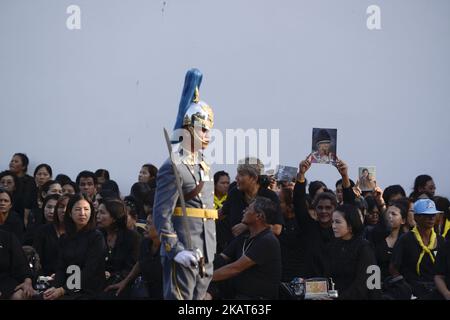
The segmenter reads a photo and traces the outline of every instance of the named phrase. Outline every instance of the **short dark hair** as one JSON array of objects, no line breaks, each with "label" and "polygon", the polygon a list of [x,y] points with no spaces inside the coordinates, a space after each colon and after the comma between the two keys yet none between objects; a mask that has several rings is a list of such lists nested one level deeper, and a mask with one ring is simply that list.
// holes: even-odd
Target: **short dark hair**
[{"label": "short dark hair", "polygon": [[79,173],[76,178],[76,183],[79,187],[81,177],[82,178],[92,178],[95,186],[97,183],[97,178],[93,172],[92,171],[84,170]]},{"label": "short dark hair", "polygon": [[433,180],[433,178],[431,176],[424,174],[416,177],[414,183],[413,191],[410,196],[415,201],[421,194],[421,192],[419,192],[419,188],[421,188],[425,187],[426,183],[429,181]]},{"label": "short dark hair", "polygon": [[106,181],[110,180],[110,175],[108,170],[104,169],[100,169],[96,170],[94,174],[95,174],[96,177],[101,177],[105,178]]},{"label": "short dark hair", "polygon": [[407,221],[408,213],[409,209],[410,201],[407,197],[403,197],[401,198],[390,202],[388,206],[393,206],[399,209],[400,211],[401,217]]},{"label": "short dark hair", "polygon": [[[338,185],[342,185],[342,178],[338,180],[337,180],[335,184],[336,189],[338,186]],[[350,180],[350,187],[354,187],[355,185],[354,181],[352,179],[348,179]]]},{"label": "short dark hair", "polygon": [[151,177],[155,177],[157,176],[158,168],[152,164],[148,163],[141,166],[147,168],[147,170],[148,170]]},{"label": "short dark hair", "polygon": [[40,164],[35,168],[33,176],[36,177],[37,173],[41,168],[45,168],[48,173],[49,173],[50,177],[52,177],[52,170],[51,166],[45,163],[41,163],[43,164]]},{"label": "short dark hair", "polygon": [[29,163],[29,159],[25,153],[15,153],[13,156],[13,157],[16,156],[20,157],[23,165],[25,169],[24,170],[25,174],[27,172]]},{"label": "short dark hair", "polygon": [[83,231],[95,230],[96,226],[96,219],[94,207],[92,203],[86,195],[79,193],[72,196],[69,201],[66,210],[64,217],[64,222],[66,233],[70,236],[74,236],[77,232],[76,226],[71,216],[71,212],[73,208],[78,201],[84,200],[88,202],[90,207],[91,213],[89,220],[87,224],[83,229]]},{"label": "short dark hair", "polygon": [[313,204],[313,208],[316,208],[319,202],[323,200],[329,200],[334,208],[338,207],[337,206],[337,201],[336,197],[333,193],[326,191],[317,195],[317,197],[315,197]]},{"label": "short dark hair", "polygon": [[383,199],[387,206],[391,200],[391,197],[397,194],[399,194],[403,197],[407,196],[406,195],[405,191],[402,186],[397,184],[398,185],[391,185],[386,188],[383,192]]},{"label": "short dark hair", "polygon": [[219,171],[214,174],[214,185],[216,185],[222,176],[226,176],[226,177],[230,178],[229,174],[225,171],[221,170],[223,171]]},{"label": "short dark hair", "polygon": [[64,174],[58,174],[55,178],[54,180],[60,183],[61,186],[68,184],[70,183],[68,182],[72,182],[69,176],[68,176]]},{"label": "short dark hair", "polygon": [[79,187],[76,183],[72,181],[69,181],[61,185],[63,187],[66,185],[70,185],[74,188],[75,192],[75,193],[79,193]]},{"label": "short dark hair", "polygon": [[348,226],[351,227],[352,232],[353,236],[358,236],[363,233],[364,227],[364,226],[361,220],[361,217],[359,213],[357,208],[353,205],[349,204],[342,204],[344,205],[340,205],[334,210],[340,212],[347,223]]},{"label": "short dark hair", "polygon": [[49,190],[51,185],[55,184],[59,184],[60,183],[54,180],[50,180],[44,183],[39,191],[39,196],[42,201],[44,200],[44,197],[42,197],[42,193],[45,192],[47,197],[47,194]]},{"label": "short dark hair", "polygon": [[116,196],[118,198],[120,198],[120,192],[118,184],[113,180],[106,180],[102,185],[102,191],[109,191],[113,192]]},{"label": "short dark hair", "polygon": [[278,212],[276,204],[271,200],[270,199],[265,197],[257,196],[254,201],[254,209],[256,213],[258,213],[263,214],[265,222],[268,224],[273,224],[276,216]]},{"label": "short dark hair", "polygon": [[5,170],[0,173],[0,179],[7,176],[12,176],[12,177],[14,181],[15,186],[15,190],[19,190],[20,189],[19,187],[20,181],[16,174],[13,172],[9,170]]},{"label": "short dark hair", "polygon": [[314,199],[318,190],[322,188],[327,189],[327,188],[326,184],[321,181],[317,181],[319,180],[310,182],[308,189],[308,192],[312,200],[314,201]]},{"label": "short dark hair", "polygon": [[137,182],[132,185],[130,193],[134,198],[139,200],[143,205],[152,205],[154,200],[154,191],[150,186],[149,184],[141,182]]},{"label": "short dark hair", "polygon": [[10,200],[12,206],[13,204],[13,198],[11,192],[7,191],[9,190],[3,189],[1,186],[0,188],[0,195],[1,193],[5,193],[9,196]]},{"label": "short dark hair", "polygon": [[371,195],[369,195],[364,198],[367,204],[367,210],[368,212],[372,212],[375,208],[378,208],[375,198]]},{"label": "short dark hair", "polygon": [[446,219],[450,219],[450,202],[448,198],[440,196],[435,196],[433,200],[434,200],[436,207],[437,210],[443,212]]}]

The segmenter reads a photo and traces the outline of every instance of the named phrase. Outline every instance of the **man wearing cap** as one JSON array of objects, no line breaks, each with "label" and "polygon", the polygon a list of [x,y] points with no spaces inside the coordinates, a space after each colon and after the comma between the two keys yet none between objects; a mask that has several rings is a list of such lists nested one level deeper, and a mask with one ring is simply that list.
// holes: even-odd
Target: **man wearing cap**
[{"label": "man wearing cap", "polygon": [[435,215],[440,212],[436,210],[435,203],[429,199],[419,199],[414,204],[414,217],[417,225],[409,232],[401,236],[395,245],[391,261],[390,271],[393,276],[398,276],[400,273],[411,286],[413,291],[413,295],[421,299],[428,299],[434,295],[435,288],[434,279],[434,266],[437,253],[444,246],[444,239],[434,231]]},{"label": "man wearing cap", "polygon": [[[201,83],[202,75],[198,69],[192,69],[187,72],[182,95],[172,143],[174,147],[172,158],[167,159],[158,171],[153,212],[154,222],[161,239],[161,256],[163,271],[163,291],[165,299],[175,300],[198,300],[203,299],[212,276],[213,270],[213,262],[216,246],[215,220],[218,212],[214,209],[214,184],[210,172],[210,168],[203,158],[202,152],[209,144],[209,131],[213,125],[213,111],[205,102],[199,100],[199,88]],[[185,203],[184,209],[180,201],[174,164],[179,177]]]},{"label": "man wearing cap", "polygon": [[319,163],[326,164],[330,163],[334,164],[336,161],[336,155],[330,151],[331,141],[331,137],[327,130],[322,129],[317,133],[316,144],[316,151],[311,154],[311,163]]}]

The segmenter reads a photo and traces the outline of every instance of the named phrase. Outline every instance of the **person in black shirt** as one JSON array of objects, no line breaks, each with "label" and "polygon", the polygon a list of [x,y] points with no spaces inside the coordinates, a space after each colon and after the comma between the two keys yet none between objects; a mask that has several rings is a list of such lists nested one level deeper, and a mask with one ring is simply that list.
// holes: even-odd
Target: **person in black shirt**
[{"label": "person in black shirt", "polygon": [[353,205],[345,204],[337,207],[333,213],[332,226],[335,238],[327,245],[326,252],[326,263],[324,266],[324,271],[321,275],[332,278],[335,283],[339,296],[339,300],[353,300],[362,299],[364,300],[376,298],[378,293],[376,289],[372,290],[368,288],[367,281],[370,274],[367,271],[369,266],[376,265],[375,257],[369,242],[361,238],[363,225],[357,208]]},{"label": "person in black shirt", "polygon": [[391,261],[390,272],[393,277],[401,274],[412,288],[414,295],[420,299],[429,299],[435,288],[434,281],[434,266],[436,254],[444,244],[443,238],[434,231],[435,216],[438,212],[433,201],[429,199],[419,199],[414,204],[415,218],[417,225],[409,232],[400,237],[395,245]]},{"label": "person in black shirt", "polygon": [[21,188],[20,184],[19,179],[15,173],[9,170],[0,173],[0,187],[2,187],[8,191],[12,194],[12,199],[13,205],[12,210],[16,212],[23,222],[24,208],[23,195],[21,192]]},{"label": "person in black shirt", "polygon": [[409,202],[407,198],[392,201],[388,207],[385,214],[387,218],[387,223],[391,233],[384,238],[375,238],[375,242],[373,244],[377,262],[381,270],[381,280],[383,281],[390,275],[389,271],[389,267],[394,247],[399,237],[404,233],[403,226],[406,224],[408,212]]},{"label": "person in black shirt", "polygon": [[435,273],[434,280],[437,290],[441,296],[440,297],[450,301],[450,241],[446,241],[445,245],[441,249],[438,253],[436,258],[435,269]]},{"label": "person in black shirt", "polygon": [[59,240],[64,231],[63,219],[65,210],[70,197],[67,195],[60,196],[55,194],[45,197],[43,205],[44,209],[44,213],[47,223],[38,228],[34,238],[33,245],[39,255],[43,273],[44,275],[49,276],[56,272],[59,253]]},{"label": "person in black shirt", "polygon": [[24,253],[20,244],[15,235],[10,232],[0,230],[0,300],[6,299],[19,300],[31,298],[35,293],[35,292],[32,286],[32,279],[31,271],[29,267]]},{"label": "person in black shirt", "polygon": [[283,215],[285,223],[282,231],[278,238],[280,243],[283,270],[282,277],[282,281],[287,282],[291,281],[293,278],[305,273],[304,272],[305,268],[304,253],[300,245],[300,236],[298,224],[294,214],[293,201],[293,192],[291,188],[285,187],[280,190],[280,205]]},{"label": "person in black shirt", "polygon": [[12,196],[10,192],[0,188],[0,230],[11,232],[16,236],[21,244],[23,240],[23,225],[21,220],[16,212],[12,211],[12,207],[13,205],[12,200]]},{"label": "person in black shirt", "polygon": [[[162,270],[160,252],[160,245],[161,243],[156,229],[153,223],[152,215],[148,215],[146,222],[146,230],[144,234],[144,238],[141,244],[139,258],[133,268],[123,280],[115,284],[108,286],[105,291],[115,290],[117,296],[135,279],[141,274],[147,291],[145,298],[161,300],[163,297],[162,274]],[[133,291],[130,298],[144,298],[141,296],[133,296]]]},{"label": "person in black shirt", "polygon": [[[104,199],[98,208],[97,225],[102,231],[107,245],[107,249],[105,259],[105,265],[107,285],[113,284],[123,280],[133,267],[138,259],[140,237],[136,232],[128,229],[126,224],[127,222],[127,215],[125,205],[120,199]],[[126,296],[128,292],[124,291],[123,292]]]},{"label": "person in black shirt", "polygon": [[[60,253],[55,277],[54,286],[46,290],[43,295],[44,300],[51,300],[58,299],[64,296],[71,298],[94,298],[103,290],[105,283],[105,245],[104,238],[101,232],[95,229],[96,223],[93,206],[86,196],[78,194],[71,197],[68,204],[64,219],[66,233],[61,239]],[[82,274],[74,273],[73,266],[77,266]],[[74,278],[79,280],[79,288],[76,282]]]},{"label": "person in black shirt", "polygon": [[23,153],[15,153],[12,158],[9,165],[10,170],[18,176],[19,182],[17,186],[17,192],[19,196],[19,202],[18,206],[24,209],[23,212],[19,212],[22,223],[26,226],[26,222],[24,217],[25,213],[25,208],[29,198],[36,193],[36,187],[35,183],[34,178],[28,175],[27,173],[29,161],[28,157]]},{"label": "person in black shirt", "polygon": [[[330,192],[322,192],[315,195],[312,206],[314,209],[317,220],[313,219],[309,213],[306,194],[306,181],[305,174],[311,166],[311,162],[306,159],[301,162],[299,166],[299,171],[294,189],[294,196],[293,200],[294,206],[294,210],[300,232],[300,240],[299,245],[304,253],[303,259],[305,266],[304,270],[300,270],[302,274],[298,275],[306,278],[317,275],[319,271],[315,265],[319,260],[322,265],[325,259],[324,252],[326,246],[334,237],[331,225],[332,223],[332,214],[337,205],[337,200],[335,195]],[[341,160],[337,160],[337,168],[342,177],[343,197],[345,203],[354,203],[355,196],[351,187],[351,183],[348,174],[348,169],[346,164]]]},{"label": "person in black shirt", "polygon": [[277,210],[273,221],[272,230],[275,235],[280,235],[284,221],[279,206],[279,199],[276,193],[266,188],[261,187],[259,183],[259,178],[263,166],[259,159],[247,158],[237,167],[236,186],[229,191],[228,197],[219,213],[220,218],[220,222],[225,227],[219,227],[217,232],[224,232],[217,237],[224,242],[219,246],[224,247],[233,239],[247,230],[247,226],[242,222],[243,212],[248,206],[257,196],[261,197],[265,197],[271,200],[276,204]]},{"label": "person in black shirt", "polygon": [[270,229],[270,225],[277,213],[276,205],[270,200],[266,198],[258,196],[247,208],[241,221],[248,226],[249,234],[242,234],[237,238],[220,254],[221,258],[230,263],[223,266],[214,271],[212,281],[220,281],[232,279],[235,299],[277,299],[281,276],[281,256],[279,242],[273,233]]}]

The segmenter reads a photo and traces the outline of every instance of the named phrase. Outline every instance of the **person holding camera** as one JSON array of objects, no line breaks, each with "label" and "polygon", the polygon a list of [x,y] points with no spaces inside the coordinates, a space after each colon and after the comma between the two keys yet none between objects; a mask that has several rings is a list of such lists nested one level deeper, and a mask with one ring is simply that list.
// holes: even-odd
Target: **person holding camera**
[{"label": "person holding camera", "polygon": [[254,200],[257,196],[267,198],[271,200],[276,204],[277,210],[271,229],[276,236],[280,235],[284,222],[280,208],[279,199],[276,193],[266,187],[263,187],[260,182],[261,173],[263,172],[263,165],[259,159],[255,158],[247,157],[238,165],[236,179],[236,187],[229,191],[228,198],[223,205],[221,212],[222,215],[227,217],[230,232],[228,242],[248,230],[247,225],[242,222],[243,212]]}]

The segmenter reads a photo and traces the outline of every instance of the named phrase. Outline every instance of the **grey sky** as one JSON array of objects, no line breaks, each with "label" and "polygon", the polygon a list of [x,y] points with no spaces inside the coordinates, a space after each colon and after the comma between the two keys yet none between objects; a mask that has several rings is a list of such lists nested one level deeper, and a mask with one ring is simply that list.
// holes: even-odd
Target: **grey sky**
[{"label": "grey sky", "polygon": [[[450,62],[450,0],[399,0],[395,1],[335,0],[265,0],[225,1],[203,0],[154,1],[84,0],[1,0],[0,5],[0,101],[3,137],[0,141],[0,168],[6,168],[13,152],[26,152],[32,161],[30,171],[40,162],[50,163],[56,173],[65,172],[73,178],[83,169],[108,168],[125,195],[136,178],[142,163],[151,162],[159,166],[167,156],[161,128],[173,128],[185,72],[191,67],[198,67],[204,74],[200,96],[215,109],[216,128],[280,128],[280,163],[294,167],[310,153],[312,127],[338,128],[337,154],[349,164],[351,177],[356,179],[359,165],[376,165],[379,186],[400,183],[409,193],[416,175],[426,173],[434,177],[438,194],[450,196],[450,152],[449,148]],[[324,180],[331,187],[338,178],[336,168],[324,165],[314,165],[308,173],[308,178]],[[369,31],[366,26],[366,8],[373,3],[381,8],[381,30]],[[81,7],[81,30],[68,30],[66,9],[71,3]],[[227,169],[234,176],[235,166],[216,166],[215,169]]]}]

